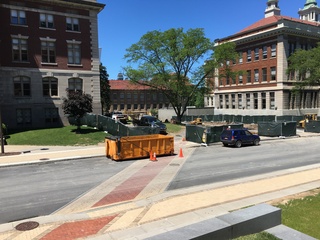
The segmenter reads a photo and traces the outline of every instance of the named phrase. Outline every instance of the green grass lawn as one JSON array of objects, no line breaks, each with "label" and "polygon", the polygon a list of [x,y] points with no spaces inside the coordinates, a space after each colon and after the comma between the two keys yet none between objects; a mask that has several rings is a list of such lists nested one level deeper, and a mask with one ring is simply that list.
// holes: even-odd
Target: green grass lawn
[{"label": "green grass lawn", "polygon": [[[74,126],[67,126],[65,127],[57,128],[43,129],[23,131],[13,131],[9,132],[10,138],[6,141],[11,145],[27,145],[58,146],[66,146],[89,145],[95,145],[99,143],[104,143],[105,137],[109,135],[104,132],[90,127],[86,127],[82,126],[79,134],[75,133],[76,127]],[[167,123],[167,131],[170,133],[176,133],[181,130],[183,126],[169,123]]]},{"label": "green grass lawn", "polygon": [[93,128],[89,127],[81,127],[80,133],[78,135],[75,131],[76,127],[74,126],[65,126],[67,127],[44,129],[24,131],[18,131],[10,133],[10,138],[6,141],[11,145],[41,145],[45,146],[47,145],[52,146],[56,145],[63,146],[90,145],[95,145],[99,143],[103,143],[105,138],[107,135],[105,132],[97,130]]}]

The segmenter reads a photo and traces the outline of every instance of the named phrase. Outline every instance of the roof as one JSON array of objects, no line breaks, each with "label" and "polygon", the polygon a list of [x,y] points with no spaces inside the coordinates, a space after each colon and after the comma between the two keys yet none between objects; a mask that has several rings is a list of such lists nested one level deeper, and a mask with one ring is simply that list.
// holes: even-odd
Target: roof
[{"label": "roof", "polygon": [[306,25],[319,26],[319,23],[315,22],[305,21],[307,20],[302,20],[298,18],[294,18],[285,16],[277,16],[275,15],[270,17],[262,19],[249,26],[246,28],[237,33],[242,33],[255,30],[259,28],[265,27],[270,25],[275,24],[276,25],[279,21],[284,20],[286,20],[294,22],[306,24]]},{"label": "roof", "polygon": [[138,84],[135,84],[133,83],[129,80],[109,80],[110,89],[113,90],[145,90],[150,89],[150,87]]},{"label": "roof", "polygon": [[316,27],[320,26],[319,22],[313,22],[296,18],[278,15],[275,15],[268,17],[260,20],[247,27],[236,33],[232,35],[219,39],[215,40],[218,42],[222,42],[228,40],[228,39],[237,38],[240,36],[244,36],[255,32],[259,32],[262,30],[274,28],[278,27],[278,24],[285,20],[286,21],[294,22]]}]

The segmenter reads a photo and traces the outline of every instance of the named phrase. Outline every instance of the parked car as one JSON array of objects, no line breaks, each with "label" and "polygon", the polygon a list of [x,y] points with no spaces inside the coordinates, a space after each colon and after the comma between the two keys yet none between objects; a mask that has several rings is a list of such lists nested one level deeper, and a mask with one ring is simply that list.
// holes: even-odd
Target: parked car
[{"label": "parked car", "polygon": [[259,145],[260,141],[260,137],[257,135],[253,134],[249,131],[246,129],[232,129],[228,128],[223,131],[220,136],[220,139],[224,146],[226,146],[231,145],[239,148],[243,145]]},{"label": "parked car", "polygon": [[155,117],[153,116],[147,115],[145,115],[141,117],[140,120],[136,119],[133,119],[133,125],[136,126],[144,126],[159,127],[160,129],[160,133],[166,134],[167,132],[167,128],[165,124],[161,121]]},{"label": "parked car", "polygon": [[114,112],[112,115],[112,119],[113,119],[117,121],[119,121],[126,124],[127,122],[127,115],[126,115],[121,112]]}]

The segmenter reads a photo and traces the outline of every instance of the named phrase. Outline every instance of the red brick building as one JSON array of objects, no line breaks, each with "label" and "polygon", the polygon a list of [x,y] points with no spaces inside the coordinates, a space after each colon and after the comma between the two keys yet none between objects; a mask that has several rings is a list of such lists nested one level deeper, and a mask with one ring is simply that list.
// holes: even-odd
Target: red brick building
[{"label": "red brick building", "polygon": [[37,128],[55,126],[66,122],[61,106],[63,97],[66,97],[66,91],[81,90],[93,96],[93,107],[95,113],[101,113],[100,94],[98,32],[97,15],[104,8],[104,4],[99,3],[95,0],[80,0],[76,1],[56,0],[1,0],[0,7],[1,22],[0,41],[0,97],[3,121],[11,128]]},{"label": "red brick building", "polygon": [[156,110],[169,107],[169,102],[164,94],[158,91],[152,89],[146,86],[131,83],[129,80],[109,80],[110,88],[110,95],[111,103],[110,112],[117,111],[122,111],[126,113],[132,114],[137,113],[148,113],[152,109]]},{"label": "red brick building", "polygon": [[254,115],[299,115],[307,113],[319,113],[319,87],[306,89],[299,95],[295,95],[291,92],[295,80],[293,75],[287,74],[288,62],[288,57],[298,48],[309,49],[316,46],[320,39],[320,23],[319,18],[320,10],[315,0],[307,0],[303,8],[299,10],[300,19],[281,15],[278,0],[268,0],[264,18],[233,35],[216,40],[216,46],[226,42],[235,42],[239,58],[237,62],[229,62],[235,70],[241,70],[245,73],[233,79],[215,79],[215,84],[214,91],[205,98],[205,105],[215,107],[215,114]]}]

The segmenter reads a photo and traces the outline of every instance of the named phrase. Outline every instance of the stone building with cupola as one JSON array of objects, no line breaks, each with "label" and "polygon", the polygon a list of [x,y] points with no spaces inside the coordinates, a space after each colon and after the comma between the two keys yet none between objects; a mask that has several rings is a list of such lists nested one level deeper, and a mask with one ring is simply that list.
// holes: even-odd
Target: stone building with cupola
[{"label": "stone building with cupola", "polygon": [[241,70],[242,74],[234,78],[230,79],[216,77],[214,81],[214,87],[212,93],[205,97],[205,106],[210,107],[215,107],[215,114],[252,115],[274,115],[278,116],[291,115],[302,115],[308,113],[315,113],[319,115],[319,108],[320,104],[319,95],[319,87],[312,87],[304,89],[299,95],[293,94],[292,90],[295,81],[293,76],[287,73],[288,63],[289,56],[297,49],[310,49],[316,46],[320,39],[320,9],[315,0],[307,0],[302,8],[298,10],[299,17],[281,16],[281,9],[279,5],[279,0],[268,0],[266,8],[264,12],[264,18],[232,35],[215,40],[215,46],[228,42],[232,42],[236,43],[236,50],[239,55],[238,59],[234,62],[230,61],[234,70]]}]

